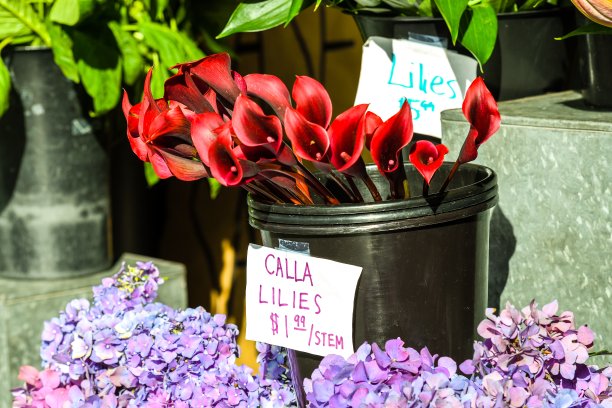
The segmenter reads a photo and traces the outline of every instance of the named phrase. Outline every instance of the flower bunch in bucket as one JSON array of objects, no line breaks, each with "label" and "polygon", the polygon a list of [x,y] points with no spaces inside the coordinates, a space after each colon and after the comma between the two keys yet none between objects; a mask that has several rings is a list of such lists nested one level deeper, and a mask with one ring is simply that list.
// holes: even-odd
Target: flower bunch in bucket
[{"label": "flower bunch in bucket", "polygon": [[[231,62],[228,54],[215,54],[196,61],[176,65],[177,73],[165,82],[163,98],[155,99],[150,92],[151,72],[147,77],[142,101],[132,106],[126,93],[123,99],[123,109],[128,126],[127,135],[134,153],[142,160],[150,163],[160,178],[176,177],[187,181],[211,177],[226,186],[241,186],[260,199],[274,203],[292,203],[297,205],[330,204],[407,198],[410,194],[401,151],[412,142],[413,126],[410,106],[406,101],[396,114],[384,121],[363,104],[353,106],[332,119],[331,99],[322,84],[307,76],[297,76],[291,92],[277,76],[262,74],[241,75],[231,69]],[[476,159],[478,147],[499,129],[500,118],[496,102],[479,76],[466,91],[463,111],[471,126],[458,158],[439,190],[444,191],[460,165]],[[409,160],[423,177],[423,189],[426,195],[433,176],[442,165],[448,147],[420,139],[411,146]],[[389,182],[388,194],[382,194],[368,174],[362,154],[365,147],[369,149],[372,159],[379,171]],[[364,197],[362,191],[368,191],[372,198]]]}]

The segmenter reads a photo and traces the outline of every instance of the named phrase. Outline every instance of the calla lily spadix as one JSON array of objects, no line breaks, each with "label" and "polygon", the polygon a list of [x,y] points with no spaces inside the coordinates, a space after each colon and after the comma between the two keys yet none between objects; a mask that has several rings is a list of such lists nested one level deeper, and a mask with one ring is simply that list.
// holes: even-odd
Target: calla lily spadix
[{"label": "calla lily spadix", "polygon": [[[177,73],[165,82],[163,99],[153,99],[151,92],[151,72],[147,75],[142,101],[132,106],[126,93],[122,103],[130,146],[139,159],[150,163],[160,178],[176,177],[188,181],[212,176],[225,186],[240,186],[263,201],[301,205],[325,204],[336,205],[342,202],[364,202],[358,182],[370,191],[374,201],[406,198],[408,189],[401,151],[412,142],[413,129],[410,105],[405,101],[398,112],[385,121],[368,109],[368,105],[357,105],[333,117],[331,100],[324,86],[314,79],[306,76],[296,76],[291,92],[277,76],[261,74],[242,75],[232,70],[229,54],[215,54],[199,60],[176,65]],[[445,189],[458,165],[476,159],[478,148],[499,129],[500,118],[496,104],[481,78],[477,78],[466,93],[463,111],[471,127],[457,162],[440,191]],[[428,185],[448,150],[445,146],[417,140],[411,149],[410,160],[424,178],[424,185]],[[364,147],[368,148],[378,169],[389,181],[389,197],[383,197],[367,173],[363,153]]]}]

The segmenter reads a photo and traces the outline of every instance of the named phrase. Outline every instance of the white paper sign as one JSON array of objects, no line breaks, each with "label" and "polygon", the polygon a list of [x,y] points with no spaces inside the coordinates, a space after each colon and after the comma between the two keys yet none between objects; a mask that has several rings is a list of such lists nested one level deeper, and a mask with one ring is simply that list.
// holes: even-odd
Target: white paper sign
[{"label": "white paper sign", "polygon": [[354,352],[352,340],[353,308],[356,287],[362,268],[355,266],[293,252],[263,247],[252,244],[248,248],[247,261],[246,315],[247,320],[246,335],[247,339],[285,347],[318,355],[338,354],[346,358]]},{"label": "white paper sign", "polygon": [[385,120],[397,112],[406,99],[411,105],[415,133],[441,137],[441,129],[440,114],[443,110],[461,107],[466,89],[476,76],[477,61],[474,59],[440,47],[411,40],[401,40],[378,37],[370,37],[363,46],[362,63],[360,77],[355,104],[370,103],[369,110],[377,114]]}]

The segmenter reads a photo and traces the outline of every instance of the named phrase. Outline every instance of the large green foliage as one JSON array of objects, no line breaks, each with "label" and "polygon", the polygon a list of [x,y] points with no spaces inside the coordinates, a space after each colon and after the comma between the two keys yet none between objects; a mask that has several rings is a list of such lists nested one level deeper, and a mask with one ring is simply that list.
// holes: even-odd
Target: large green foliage
[{"label": "large green foliage", "polygon": [[[41,45],[51,47],[56,63],[68,79],[81,84],[92,99],[92,115],[100,115],[114,108],[119,103],[122,87],[129,86],[142,87],[142,81],[149,67],[154,65],[157,73],[153,91],[157,95],[161,95],[163,82],[171,73],[169,68],[178,63],[203,57],[203,53],[186,32],[186,0],[120,0],[0,0],[0,47],[20,45]],[[0,115],[7,109],[10,80],[7,68],[0,58]]]},{"label": "large green foliage", "polygon": [[[497,36],[497,13],[530,10],[546,4],[556,4],[556,0],[326,0],[325,5],[341,8],[347,12],[389,15],[405,15],[429,17],[443,17],[448,27],[453,43],[458,42],[471,52],[482,66],[489,58],[493,51]],[[240,3],[231,16],[225,27],[218,37],[224,37],[239,32],[247,32],[260,31],[281,25],[286,25],[302,10],[314,4],[317,8],[324,0],[261,0]]]}]

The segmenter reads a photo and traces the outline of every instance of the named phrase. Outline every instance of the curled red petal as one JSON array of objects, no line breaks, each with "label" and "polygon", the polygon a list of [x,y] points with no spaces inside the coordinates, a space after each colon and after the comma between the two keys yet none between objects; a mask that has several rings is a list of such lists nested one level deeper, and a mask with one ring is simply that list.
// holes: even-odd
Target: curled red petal
[{"label": "curled red petal", "polygon": [[376,130],[383,122],[381,118],[376,114],[374,112],[368,111],[365,116],[364,121],[364,130],[366,138],[365,139],[365,144],[368,150],[370,150],[371,142],[373,135]]},{"label": "curled red petal", "polygon": [[445,145],[441,144],[436,145],[429,141],[425,140],[420,140],[412,145],[409,157],[410,161],[424,178],[427,183],[428,184],[436,171],[440,168],[444,161],[444,157],[449,151]]},{"label": "curled red petal", "polygon": [[248,97],[244,95],[240,95],[237,99],[234,108],[232,120],[232,126],[236,135],[242,144],[249,146],[264,146],[274,153],[278,152],[282,143],[282,126],[279,118],[273,115],[265,115],[261,107]]},{"label": "curled red petal", "polygon": [[188,143],[191,143],[190,130],[190,123],[179,106],[173,108],[162,112],[153,119],[148,130],[148,141],[154,143],[157,138],[164,136],[169,136],[176,137]]},{"label": "curled red petal", "polygon": [[130,103],[128,97],[127,92],[124,91],[122,106],[123,112],[126,119],[127,129],[127,135],[131,148],[138,158],[143,161],[148,161],[148,150],[145,143],[140,137],[138,130],[138,121],[139,123],[137,113],[141,107],[137,105],[133,107]]},{"label": "curled red petal", "polygon": [[188,73],[179,73],[167,79],[164,84],[164,98],[169,101],[176,101],[184,105],[189,109],[197,113],[214,111],[213,106],[203,95],[208,90],[206,89],[201,90],[194,82],[192,76]]},{"label": "curled red petal", "polygon": [[391,173],[397,169],[401,150],[410,143],[413,135],[413,126],[410,106],[408,102],[404,102],[399,112],[394,115],[379,126],[372,137],[370,149],[373,161],[381,172],[386,173]]},{"label": "curled red petal", "polygon": [[232,70],[231,72],[232,76],[233,79],[242,94],[247,94],[247,84],[244,78],[241,74],[236,71]]},{"label": "curled red petal", "polygon": [[179,179],[185,181],[193,181],[210,176],[204,166],[200,161],[184,157],[174,154],[169,150],[161,148],[155,148],[157,153],[159,153],[163,158],[170,172]]},{"label": "curled red petal", "polygon": [[310,122],[314,123],[326,129],[331,121],[332,111],[332,104],[329,95],[323,85],[314,79],[306,76],[297,76],[292,91],[292,97],[296,104],[296,110],[306,118]]},{"label": "curled red petal", "polygon": [[200,158],[205,165],[210,165],[210,161],[208,155],[211,143],[218,137],[214,130],[224,125],[224,122],[220,116],[213,112],[204,112],[196,115],[190,118],[191,126],[191,138]]},{"label": "curled red petal", "polygon": [[168,166],[162,155],[158,152],[156,148],[152,147],[147,147],[149,151],[149,155],[148,156],[154,170],[157,175],[160,179],[164,179],[172,177],[173,175]]},{"label": "curled red petal", "polygon": [[314,123],[310,122],[296,110],[290,108],[285,111],[285,129],[287,136],[291,142],[293,150],[298,157],[312,161],[320,161],[325,160],[327,155],[330,144],[329,136],[326,130],[322,127]]},{"label": "curled red petal", "polygon": [[361,104],[350,108],[336,117],[332,123],[328,131],[330,140],[330,162],[338,171],[343,172],[352,167],[360,158],[365,142],[365,129],[364,116],[368,107],[368,104]]},{"label": "curled red petal", "polygon": [[291,106],[289,91],[281,79],[273,75],[261,74],[249,74],[244,77],[246,82],[248,95],[257,97],[267,103],[282,120],[286,109]]},{"label": "curled red petal", "polygon": [[212,176],[225,186],[231,186],[241,184],[243,177],[243,171],[238,158],[232,149],[231,136],[229,129],[225,128],[218,135],[216,139],[211,144],[208,153],[210,161],[210,168]]},{"label": "curled red petal", "polygon": [[477,156],[477,151],[480,145],[487,141],[500,127],[501,118],[497,106],[497,104],[481,77],[477,77],[472,83],[468,89],[462,106],[462,110],[471,127],[468,136],[465,141],[458,158],[458,163],[465,163],[474,160]]},{"label": "curled red petal", "polygon": [[226,53],[219,53],[210,55],[196,61],[180,64],[176,66],[182,72],[188,72],[192,74],[212,88],[221,96],[233,104],[240,93],[240,89],[234,80],[231,70],[231,61],[230,56]]}]

